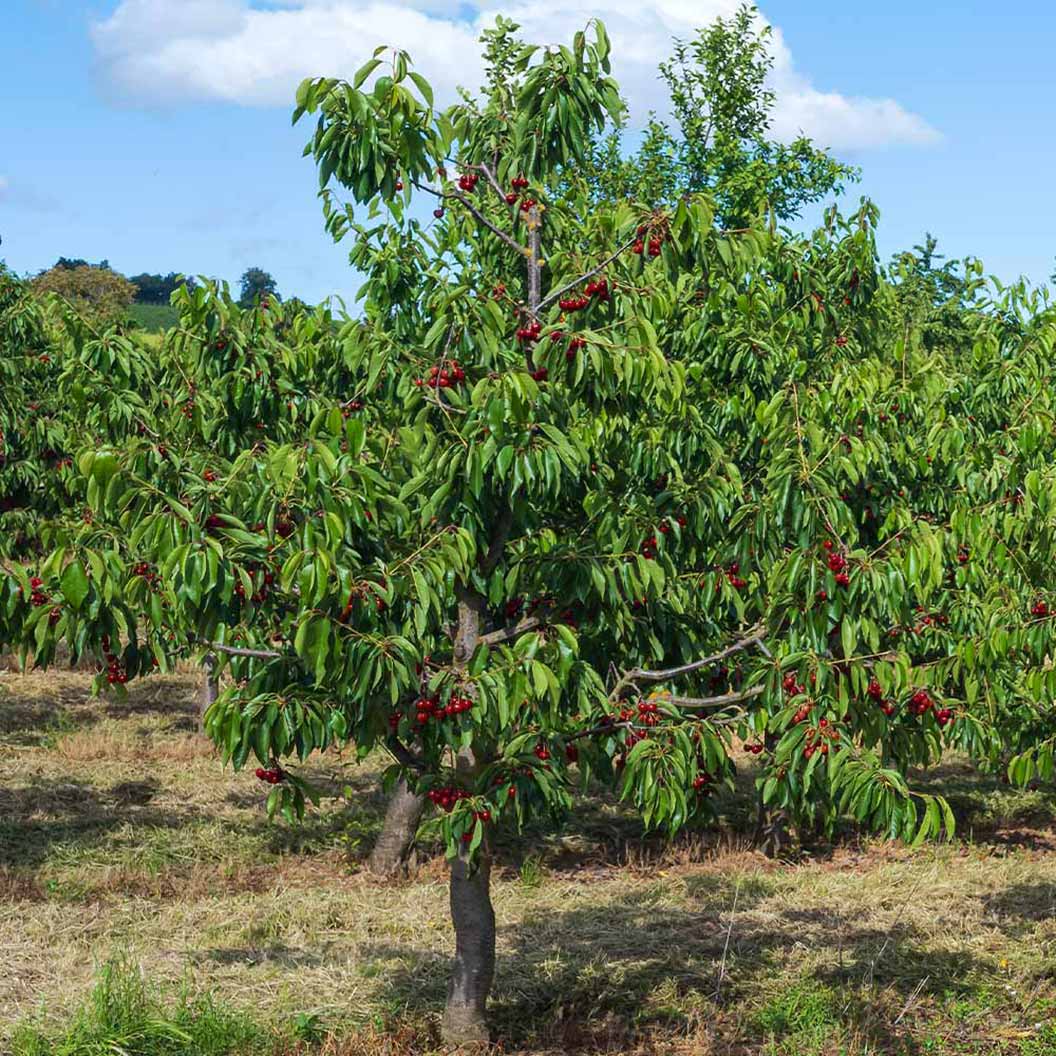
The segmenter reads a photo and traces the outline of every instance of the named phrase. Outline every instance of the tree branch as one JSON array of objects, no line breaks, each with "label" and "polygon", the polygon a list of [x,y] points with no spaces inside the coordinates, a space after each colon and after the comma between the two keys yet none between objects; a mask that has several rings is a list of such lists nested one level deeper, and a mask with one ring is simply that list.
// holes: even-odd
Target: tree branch
[{"label": "tree branch", "polygon": [[463,204],[474,217],[508,245],[523,255],[525,251],[524,247],[508,234],[488,220],[464,195],[454,192],[441,192],[427,186],[414,181],[414,186],[418,189],[434,195],[442,201],[453,199]]},{"label": "tree branch", "polygon": [[393,736],[386,741],[386,745],[391,753],[401,765],[415,770],[420,773],[424,773],[427,769],[424,761],[414,754],[397,737]]},{"label": "tree branch", "polygon": [[617,700],[624,689],[640,681],[657,682],[675,678],[714,664],[728,656],[760,644],[765,636],[764,629],[758,629],[750,635],[734,643],[717,653],[693,662],[669,669],[652,671],[637,668],[624,672],[609,695],[610,702]]},{"label": "tree branch", "polygon": [[482,162],[476,166],[485,176],[488,182],[500,199],[505,203],[505,194],[491,170],[486,163]]},{"label": "tree branch", "polygon": [[735,691],[720,695],[700,698],[682,697],[671,695],[665,695],[655,699],[665,701],[682,708],[699,709],[716,707],[721,708],[728,704],[737,703],[752,699],[764,693],[766,686],[758,685],[743,691]]},{"label": "tree branch", "polygon": [[487,551],[480,563],[480,571],[485,576],[489,575],[498,564],[512,528],[514,515],[512,502],[508,502],[501,513],[497,523]]},{"label": "tree branch", "polygon": [[495,645],[512,639],[543,624],[543,618],[532,616],[524,619],[512,626],[496,630],[481,636],[478,640],[478,645]]},{"label": "tree branch", "polygon": [[637,239],[637,235],[619,248],[595,268],[555,291],[547,295],[540,303],[538,307],[540,311],[553,301],[558,299],[565,293],[578,286],[600,272],[634,244]]}]

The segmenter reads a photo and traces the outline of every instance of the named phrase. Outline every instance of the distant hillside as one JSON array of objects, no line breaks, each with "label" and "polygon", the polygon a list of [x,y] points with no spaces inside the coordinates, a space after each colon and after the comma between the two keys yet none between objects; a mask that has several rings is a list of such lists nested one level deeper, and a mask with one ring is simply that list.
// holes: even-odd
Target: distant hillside
[{"label": "distant hillside", "polygon": [[128,307],[127,315],[147,332],[159,332],[173,327],[178,322],[178,315],[176,309],[169,305],[134,303]]}]

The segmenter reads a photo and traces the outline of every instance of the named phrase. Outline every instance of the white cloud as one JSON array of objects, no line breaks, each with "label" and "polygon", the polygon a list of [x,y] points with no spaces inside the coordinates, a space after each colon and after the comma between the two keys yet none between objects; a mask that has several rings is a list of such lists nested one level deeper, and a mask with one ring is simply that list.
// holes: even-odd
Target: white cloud
[{"label": "white cloud", "polygon": [[[669,54],[672,37],[687,37],[717,16],[733,14],[740,0],[567,0],[559,7],[526,0],[478,0],[473,7],[458,8],[448,0],[262,0],[253,6],[246,0],[121,0],[113,14],[93,26],[94,44],[108,82],[124,100],[148,104],[214,100],[257,106],[290,106],[295,84],[309,75],[350,76],[378,43],[395,44],[407,49],[442,97],[451,98],[457,85],[476,88],[480,81],[479,32],[501,12],[521,23],[525,38],[542,41],[564,40],[591,18],[602,17],[614,44],[614,71],[638,119],[667,98],[657,84],[657,63]],[[795,66],[779,31],[775,31],[773,85],[778,95],[774,132],[787,139],[802,131],[833,149],[856,149],[906,143],[927,143],[939,137],[925,120],[891,99],[865,98],[818,90]]]},{"label": "white cloud", "polygon": [[0,198],[4,197],[9,188],[9,182],[6,177],[0,176]]}]

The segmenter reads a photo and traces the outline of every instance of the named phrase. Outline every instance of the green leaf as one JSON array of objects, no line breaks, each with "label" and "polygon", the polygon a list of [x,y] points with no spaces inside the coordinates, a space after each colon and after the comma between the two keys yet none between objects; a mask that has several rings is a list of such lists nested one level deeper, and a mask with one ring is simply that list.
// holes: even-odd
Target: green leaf
[{"label": "green leaf", "polygon": [[89,593],[90,587],[88,578],[82,565],[75,560],[67,566],[62,575],[60,582],[63,594],[66,600],[75,610],[79,610]]}]

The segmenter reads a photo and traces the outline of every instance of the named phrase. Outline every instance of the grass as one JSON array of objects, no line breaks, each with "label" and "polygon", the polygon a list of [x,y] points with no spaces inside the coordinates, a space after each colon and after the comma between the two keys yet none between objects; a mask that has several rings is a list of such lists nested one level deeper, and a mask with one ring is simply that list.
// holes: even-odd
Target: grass
[{"label": "grass", "polygon": [[91,994],[64,1029],[52,1034],[28,1024],[16,1029],[11,1039],[11,1056],[174,1056],[225,1056],[230,1053],[263,1053],[275,1050],[275,1041],[245,1014],[235,1014],[204,994],[193,997],[184,989],[168,1004],[156,989],[151,987],[135,966],[117,959],[105,965]]},{"label": "grass", "polygon": [[128,307],[128,316],[150,334],[169,329],[178,323],[178,314],[175,308],[169,305],[161,305],[134,303]]},{"label": "grass", "polygon": [[[358,868],[377,831],[382,807],[375,770],[329,755],[312,765],[313,776],[329,789],[353,788],[296,828],[265,821],[259,782],[225,770],[194,734],[194,675],[149,680],[122,702],[90,699],[86,676],[71,671],[28,676],[0,673],[0,949],[0,1050],[20,1056],[93,1056],[125,1050],[132,1056],[317,1053],[404,1056],[434,1052],[452,941],[442,860],[430,856],[412,881],[378,885]],[[743,836],[748,810],[743,796],[721,802],[718,832],[691,834],[671,845],[642,835],[634,819],[606,798],[590,798],[563,832],[534,832],[526,845],[500,844],[494,886],[500,950],[492,1022],[503,1052],[737,1055],[1054,1056],[1056,1047],[1056,796],[1051,788],[1018,795],[953,760],[925,778],[955,798],[963,839],[918,850],[850,838],[791,865],[767,862],[748,849]]]}]

